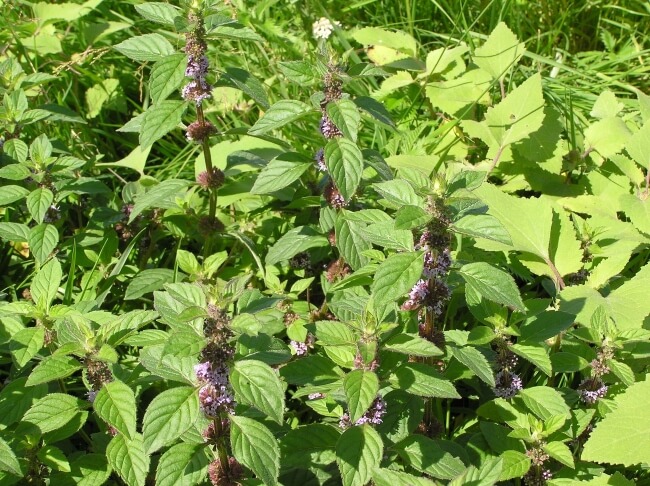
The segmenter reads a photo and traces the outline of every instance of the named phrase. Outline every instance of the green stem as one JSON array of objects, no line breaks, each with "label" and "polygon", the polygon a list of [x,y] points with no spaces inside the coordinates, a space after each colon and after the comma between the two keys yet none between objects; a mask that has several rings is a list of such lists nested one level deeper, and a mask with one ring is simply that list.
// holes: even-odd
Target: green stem
[{"label": "green stem", "polygon": [[[210,175],[213,170],[213,166],[209,142],[207,138],[202,141],[202,147],[204,155],[206,170]],[[209,190],[209,209],[208,216],[213,220],[216,216],[217,194],[217,189],[211,188]],[[197,106],[197,117],[200,123],[204,123],[204,115],[202,106]]]},{"label": "green stem", "polygon": [[221,470],[226,477],[228,477],[230,472],[229,467],[228,454],[226,448],[225,439],[223,435],[222,419],[219,417],[214,419],[215,433],[218,438],[217,445],[217,451],[221,468]]}]

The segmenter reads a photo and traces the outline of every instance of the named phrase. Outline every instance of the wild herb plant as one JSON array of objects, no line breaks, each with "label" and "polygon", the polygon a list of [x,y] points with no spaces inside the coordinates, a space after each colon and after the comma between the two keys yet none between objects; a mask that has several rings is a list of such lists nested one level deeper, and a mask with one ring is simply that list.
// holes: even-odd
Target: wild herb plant
[{"label": "wild herb plant", "polygon": [[[236,2],[196,1],[179,6],[154,2],[134,6],[144,20],[105,27],[125,39],[111,47],[89,48],[81,58],[62,62],[56,76],[37,69],[42,55],[66,53],[57,36],[61,23],[97,10],[97,19],[114,18],[97,3],[31,6],[34,20],[12,13],[21,22],[11,30],[15,44],[0,59],[2,146],[0,157],[1,264],[0,343],[4,384],[0,390],[0,484],[333,485],[647,484],[650,422],[644,408],[648,399],[649,283],[650,102],[642,91],[626,97],[606,89],[596,97],[573,98],[553,60],[535,57],[503,22],[483,42],[459,42],[426,51],[411,34],[372,27],[344,34],[342,25],[324,18],[315,23],[312,52],[267,67],[269,44],[252,26],[273,40],[276,35],[261,12]],[[87,87],[83,117],[52,101],[71,70],[85,71],[88,56],[115,56],[123,70]],[[129,149],[113,149],[118,162],[102,161],[93,137],[108,130],[104,117],[122,120],[129,111],[134,116],[109,136]],[[223,100],[235,92],[240,105],[224,114]],[[98,40],[104,25],[90,23],[83,33]],[[170,166],[148,171],[150,157]],[[274,73],[262,83],[256,69]],[[364,50],[338,50],[353,42]],[[140,77],[136,95],[130,72]]]}]

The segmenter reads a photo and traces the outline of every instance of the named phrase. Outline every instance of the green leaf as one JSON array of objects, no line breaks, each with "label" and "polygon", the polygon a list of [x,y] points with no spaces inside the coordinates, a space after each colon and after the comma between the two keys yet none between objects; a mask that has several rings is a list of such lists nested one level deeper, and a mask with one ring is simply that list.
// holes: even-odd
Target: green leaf
[{"label": "green leaf", "polygon": [[[158,103],[164,100],[171,94],[179,89],[185,77],[185,71],[187,63],[187,56],[183,54],[173,54],[155,63],[151,71],[150,78],[150,93],[151,99],[154,104]],[[144,6],[152,4],[137,5],[136,8]],[[172,8],[170,4],[161,4]]]},{"label": "green leaf", "polygon": [[312,108],[308,105],[302,102],[295,100],[281,100],[270,107],[268,111],[249,129],[248,135],[258,136],[270,131],[276,129],[293,122],[313,112]]},{"label": "green leaf", "polygon": [[59,233],[54,225],[46,223],[42,223],[32,228],[29,235],[28,242],[31,250],[35,258],[40,262],[44,262],[54,250],[59,241]]},{"label": "green leaf", "polygon": [[265,92],[263,84],[249,72],[242,69],[231,67],[226,67],[225,71],[214,86],[219,87],[224,86],[239,89],[254,100],[265,110],[269,109],[269,102]]},{"label": "green leaf", "polygon": [[393,221],[384,221],[386,222],[374,223],[363,228],[361,232],[364,238],[373,244],[388,249],[394,249],[402,251],[413,251],[413,231],[396,229]]},{"label": "green leaf", "polygon": [[352,142],[356,142],[361,117],[358,108],[352,100],[348,99],[342,99],[327,104],[327,114],[344,136],[351,140]]},{"label": "green leaf", "polygon": [[389,112],[383,104],[373,98],[366,96],[357,96],[353,101],[359,108],[370,115],[374,119],[387,126],[393,128],[395,124]]},{"label": "green leaf", "polygon": [[474,374],[491,387],[495,387],[495,380],[493,371],[489,363],[483,354],[475,348],[471,347],[461,347],[449,346],[448,349],[450,349],[453,356],[460,362],[469,368]]},{"label": "green leaf", "polygon": [[47,394],[48,387],[44,385],[38,385],[27,387],[25,376],[14,380],[7,384],[0,392],[0,430],[8,427],[22,418],[26,411],[30,409],[34,402]]},{"label": "green leaf", "polygon": [[117,51],[133,60],[140,61],[158,61],[175,53],[174,46],[161,35],[156,33],[152,33],[130,38],[114,46]]},{"label": "green leaf", "polygon": [[26,328],[20,330],[13,335],[9,343],[9,349],[18,368],[23,368],[38,352],[43,346],[45,333],[45,329],[41,326]]},{"label": "green leaf", "polygon": [[305,162],[304,158],[294,153],[285,153],[272,160],[259,174],[250,192],[253,194],[269,194],[280,190],[286,187],[301,177],[301,176],[309,167],[313,165],[312,161]]},{"label": "green leaf", "polygon": [[6,471],[16,476],[22,477],[23,473],[21,472],[21,468],[15,453],[5,441],[5,440],[0,437],[0,471]]},{"label": "green leaf", "polygon": [[390,338],[387,342],[383,344],[383,348],[388,351],[396,352],[412,356],[427,357],[440,356],[444,354],[442,350],[429,341],[419,336],[401,333]]},{"label": "green leaf", "polygon": [[363,224],[346,218],[347,212],[342,212],[338,217],[335,224],[336,245],[345,260],[353,270],[357,270],[368,263],[368,259],[363,252],[372,248],[372,244],[363,236]]},{"label": "green leaf", "polygon": [[32,371],[26,383],[27,386],[31,386],[49,382],[58,379],[66,378],[82,368],[78,360],[71,356],[59,355],[53,355],[47,357],[36,366]]},{"label": "green leaf", "polygon": [[66,394],[60,393],[51,393],[46,396],[38,400],[26,413],[22,419],[22,422],[30,423],[37,427],[42,434],[53,431],[62,427],[72,420],[78,413],[83,402],[76,398]]},{"label": "green leaf", "polygon": [[423,258],[421,252],[410,252],[392,255],[382,262],[378,268],[371,288],[375,301],[381,303],[394,301],[408,292],[418,280],[421,276],[423,268]]},{"label": "green leaf", "polygon": [[485,262],[476,262],[474,263],[469,263],[460,268],[458,272],[463,278],[468,286],[485,298],[492,301],[508,306],[521,311],[525,311],[525,307],[514,279],[507,273]]},{"label": "green leaf", "polygon": [[174,270],[163,268],[152,268],[150,269],[146,269],[137,274],[129,283],[124,294],[124,300],[135,300],[151,292],[162,289],[165,284],[173,281],[174,277]]},{"label": "green leaf", "polygon": [[383,443],[381,437],[374,429],[367,425],[354,426],[345,431],[340,437],[336,446],[337,463],[341,474],[341,478],[344,486],[364,486],[371,480],[373,471],[379,466],[383,453]]},{"label": "green leaf", "polygon": [[550,377],[552,373],[552,366],[547,349],[541,344],[523,344],[517,343],[510,346],[512,352],[536,365],[542,371]]},{"label": "green leaf", "polygon": [[379,380],[374,372],[361,369],[354,370],[347,374],[343,381],[343,388],[346,396],[351,423],[355,423],[366,412],[377,396],[379,389]]},{"label": "green leaf", "polygon": [[433,217],[432,215],[420,207],[412,205],[405,205],[398,210],[395,216],[395,228],[397,229],[410,230],[421,227],[430,221]]},{"label": "green leaf", "polygon": [[512,450],[508,450],[501,454],[501,457],[503,461],[502,470],[499,480],[502,481],[506,481],[510,479],[523,477],[524,474],[530,469],[531,463],[531,459],[525,454],[521,452]]},{"label": "green leaf", "polygon": [[43,222],[43,219],[53,202],[54,196],[50,190],[46,188],[38,188],[29,194],[26,201],[28,209],[33,219],[39,224]]},{"label": "green leaf", "polygon": [[505,23],[500,22],[490,35],[484,44],[475,50],[473,57],[473,62],[481,68],[491,74],[494,79],[503,79],[505,75],[519,60],[525,51],[524,44],[519,41],[514,33],[507,27]]},{"label": "green leaf", "polygon": [[5,141],[3,148],[4,153],[10,157],[17,162],[22,163],[26,161],[28,153],[28,148],[26,144],[21,139],[16,138],[14,139],[10,139]]},{"label": "green leaf", "polygon": [[14,185],[3,185],[2,192],[0,195],[0,206],[8,206],[17,201],[21,200],[30,194],[28,190],[20,186]]},{"label": "green leaf", "polygon": [[182,14],[179,8],[169,4],[160,2],[148,2],[139,5],[135,5],[135,9],[141,16],[150,21],[170,26],[175,26],[175,19]]},{"label": "green leaf", "polygon": [[238,416],[230,416],[231,424],[231,442],[233,454],[239,462],[250,469],[268,486],[274,486],[278,484],[280,450],[277,440],[268,428],[261,423],[250,418]]},{"label": "green leaf", "polygon": [[402,365],[392,372],[388,379],[389,383],[396,389],[401,389],[409,393],[420,396],[439,398],[460,398],[453,384],[437,372],[433,367],[423,363],[407,363]]},{"label": "green leaf", "polygon": [[465,469],[465,466],[461,460],[442,449],[437,442],[422,435],[412,435],[395,445],[395,447],[399,455],[412,467],[419,471],[440,479],[451,479],[462,473]]},{"label": "green leaf", "polygon": [[650,234],[650,203],[648,199],[644,199],[631,194],[623,194],[619,199],[622,209],[636,228],[640,231],[644,233]]},{"label": "green leaf", "polygon": [[390,205],[396,208],[399,208],[405,205],[420,206],[422,205],[422,198],[418,196],[412,186],[407,181],[400,179],[396,179],[394,180],[371,184],[373,189],[379,193]]},{"label": "green leaf", "polygon": [[622,151],[628,139],[632,135],[623,119],[616,117],[612,117],[597,121],[587,127],[584,133],[585,140],[584,141],[586,150],[593,150],[597,152],[604,158],[608,158]]},{"label": "green leaf", "polygon": [[511,247],[512,242],[508,233],[498,219],[490,215],[467,215],[454,222],[450,228],[455,232],[465,235],[477,238],[484,238],[502,243]]},{"label": "green leaf", "polygon": [[29,238],[30,229],[27,225],[18,223],[10,223],[0,222],[0,237],[8,241],[21,242],[27,242]]},{"label": "green leaf", "polygon": [[625,147],[626,151],[635,162],[642,167],[648,167],[650,164],[650,121],[646,121],[644,125],[627,140]]},{"label": "green leaf", "polygon": [[319,77],[317,72],[309,61],[283,61],[278,64],[280,70],[288,80],[303,86],[314,83]]},{"label": "green leaf", "polygon": [[611,359],[607,361],[607,365],[610,369],[613,374],[622,381],[625,385],[630,386],[634,384],[635,380],[635,376],[634,372],[631,367],[626,364],[622,362]]},{"label": "green leaf", "polygon": [[360,183],[363,170],[363,157],[360,150],[353,141],[343,138],[335,138],[328,142],[324,150],[325,162],[333,181],[346,201],[350,200],[356,192]]},{"label": "green leaf", "polygon": [[424,477],[417,477],[407,473],[399,471],[383,468],[377,468],[373,473],[372,479],[376,486],[436,486],[436,483]]},{"label": "green leaf", "polygon": [[568,416],[570,409],[559,392],[554,388],[543,386],[538,386],[522,389],[518,395],[518,399],[522,400],[526,407],[540,419],[546,421],[555,416]]},{"label": "green leaf", "polygon": [[559,334],[572,326],[575,320],[575,315],[556,311],[543,311],[526,321],[520,328],[521,338],[518,340],[523,343],[540,343]]},{"label": "green leaf", "polygon": [[66,472],[71,472],[71,468],[68,460],[62,450],[57,447],[50,445],[46,445],[38,451],[37,456],[41,462],[55,470]]},{"label": "green leaf", "polygon": [[416,57],[417,47],[417,43],[415,39],[407,33],[399,31],[393,31],[381,28],[373,27],[366,27],[354,31],[353,36],[354,40],[361,44],[368,46],[380,46],[390,48],[396,50],[412,57]]},{"label": "green leaf", "polygon": [[273,265],[282,261],[288,260],[297,254],[311,248],[328,246],[329,242],[327,238],[312,228],[307,226],[302,226],[291,229],[280,238],[269,250],[265,259],[266,265]]},{"label": "green leaf", "polygon": [[111,467],[124,481],[129,486],[145,486],[146,478],[148,473],[150,460],[145,450],[142,435],[136,434],[132,440],[127,439],[124,435],[118,434],[109,443],[106,449],[106,456]]},{"label": "green leaf", "polygon": [[284,405],[284,390],[278,375],[268,364],[252,359],[249,360],[237,361],[231,373],[230,382],[237,396],[238,400],[254,407],[263,412],[279,424],[283,423]]},{"label": "green leaf", "polygon": [[543,450],[552,458],[565,465],[575,470],[575,464],[572,452],[567,445],[563,443],[558,441],[548,443],[543,446]]},{"label": "green leaf", "polygon": [[56,296],[62,279],[62,269],[58,260],[54,258],[41,267],[31,283],[30,290],[33,300],[37,307],[44,310],[49,308]]},{"label": "green leaf", "polygon": [[146,194],[137,196],[129,218],[129,223],[132,223],[136,217],[144,211],[148,209],[160,207],[160,208],[171,207],[170,201],[173,201],[175,197],[179,195],[183,189],[190,185],[189,181],[178,179],[168,179],[153,187]]},{"label": "green leaf", "polygon": [[148,406],[143,419],[143,427],[144,445],[148,453],[154,452],[164,446],[168,445],[178,438],[192,426],[199,416],[199,400],[197,390],[192,387],[177,387],[165,391],[156,396]]},{"label": "green leaf", "polygon": [[280,443],[282,454],[282,461],[283,467],[303,467],[308,464],[313,465],[325,465],[330,464],[335,461],[336,455],[334,451],[338,440],[341,434],[339,429],[331,425],[316,423],[312,423],[291,430],[283,436]]},{"label": "green leaf", "polygon": [[627,467],[650,462],[650,416],[647,412],[647,405],[650,400],[650,381],[646,380],[642,382],[637,382],[622,393],[613,398],[615,409],[607,414],[595,427],[585,445],[582,455],[582,460],[613,464],[621,464]]},{"label": "green leaf", "polygon": [[183,101],[169,100],[164,100],[148,108],[144,115],[139,140],[142,149],[149,147],[155,142],[172,130],[179,126],[182,116],[186,109],[187,103]]},{"label": "green leaf", "polygon": [[126,436],[129,441],[134,439],[136,432],[136,413],[137,409],[134,392],[129,386],[119,381],[113,381],[104,385],[97,394],[93,404],[93,406],[97,415],[118,431]]},{"label": "green leaf", "polygon": [[206,477],[209,465],[213,458],[208,449],[201,444],[180,443],[168,449],[160,458],[156,471],[156,486],[192,486],[200,483]]}]

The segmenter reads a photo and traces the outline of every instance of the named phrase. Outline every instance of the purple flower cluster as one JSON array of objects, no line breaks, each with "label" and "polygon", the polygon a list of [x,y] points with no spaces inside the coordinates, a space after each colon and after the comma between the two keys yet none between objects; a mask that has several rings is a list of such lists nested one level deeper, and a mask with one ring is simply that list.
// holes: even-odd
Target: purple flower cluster
[{"label": "purple flower cluster", "polygon": [[405,303],[401,306],[402,310],[413,310],[417,309],[423,305],[425,301],[429,294],[428,282],[422,279],[420,279],[412,288],[409,293],[409,297]]},{"label": "purple flower cluster", "polygon": [[521,378],[515,373],[505,370],[501,370],[495,377],[495,387],[492,389],[496,396],[506,399],[513,398],[523,387]]},{"label": "purple flower cluster", "polygon": [[206,99],[211,97],[212,87],[206,80],[206,76],[209,68],[209,63],[206,55],[207,45],[204,38],[205,34],[205,30],[203,24],[203,19],[193,14],[194,19],[197,23],[195,29],[186,34],[186,44],[185,49],[188,59],[185,75],[193,79],[184,86],[181,93],[183,99],[194,102],[198,107]]},{"label": "purple flower cluster", "polygon": [[595,403],[600,399],[604,398],[609,388],[598,378],[587,378],[581,382],[578,388],[578,392],[582,401],[590,406]]},{"label": "purple flower cluster", "polygon": [[300,342],[292,340],[291,339],[290,344],[294,350],[296,355],[298,356],[302,356],[307,354],[308,350],[307,344],[303,342]]},{"label": "purple flower cluster", "polygon": [[320,392],[316,392],[308,395],[308,399],[311,400],[315,400],[324,398],[326,396],[322,393]]},{"label": "purple flower cluster", "polygon": [[386,413],[386,402],[379,395],[370,406],[366,413],[353,424],[348,413],[344,413],[339,422],[339,426],[342,428],[347,428],[355,425],[357,426],[365,424],[378,425],[382,423],[383,417]]},{"label": "purple flower cluster", "polygon": [[198,78],[203,78],[207,75],[208,71],[209,63],[207,56],[204,54],[197,56],[199,57],[189,54],[187,66],[185,72],[185,76],[189,77]]},{"label": "purple flower cluster", "polygon": [[229,413],[233,413],[235,403],[234,398],[229,388],[228,375],[228,368],[224,366],[213,369],[211,362],[204,362],[195,366],[194,369],[197,377],[203,384],[199,391],[200,408],[206,416],[213,418],[219,417],[221,412]]},{"label": "purple flower cluster", "polygon": [[194,101],[198,107],[206,99],[211,97],[212,88],[203,77],[192,80],[185,85],[181,92],[181,97],[187,101]]},{"label": "purple flower cluster", "polygon": [[325,113],[321,119],[319,127],[322,134],[326,139],[331,139],[341,137],[343,133],[339,129],[334,123]]},{"label": "purple flower cluster", "polygon": [[315,156],[315,159],[318,170],[322,172],[326,172],[328,171],[327,167],[325,163],[324,149],[322,148],[317,151],[317,152]]}]

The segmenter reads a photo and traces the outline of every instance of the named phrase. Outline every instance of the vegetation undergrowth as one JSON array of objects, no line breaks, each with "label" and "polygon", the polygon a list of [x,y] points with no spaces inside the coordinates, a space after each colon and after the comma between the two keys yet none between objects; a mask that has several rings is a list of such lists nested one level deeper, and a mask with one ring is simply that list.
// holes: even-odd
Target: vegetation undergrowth
[{"label": "vegetation undergrowth", "polygon": [[650,484],[649,360],[650,356],[650,104],[648,70],[649,9],[646,1],[402,1],[306,2],[192,0],[184,3],[140,2],[30,3],[11,1],[0,21],[0,285],[0,484],[253,485],[491,485]]}]

